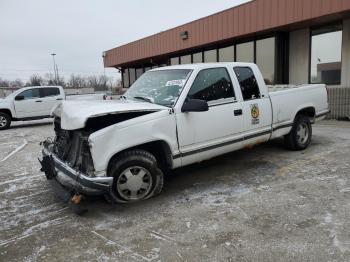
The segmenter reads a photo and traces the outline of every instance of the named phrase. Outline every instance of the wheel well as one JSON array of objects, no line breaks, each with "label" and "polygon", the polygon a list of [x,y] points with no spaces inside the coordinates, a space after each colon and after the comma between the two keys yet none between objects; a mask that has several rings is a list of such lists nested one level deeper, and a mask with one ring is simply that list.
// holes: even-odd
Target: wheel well
[{"label": "wheel well", "polygon": [[310,118],[314,118],[316,114],[315,109],[314,107],[306,107],[308,108],[304,108],[298,111],[296,115],[296,116],[300,115],[304,115],[310,117]]},{"label": "wheel well", "polygon": [[10,110],[6,109],[0,109],[0,112],[4,113],[10,116],[12,120],[12,114]]},{"label": "wheel well", "polygon": [[160,140],[158,141],[154,141],[129,148],[115,154],[110,160],[108,165],[107,172],[110,168],[110,165],[114,159],[124,152],[135,149],[141,149],[147,151],[152,154],[153,154],[159,163],[160,167],[163,169],[167,169],[171,168],[173,163],[172,160],[172,155],[170,147],[167,142]]}]

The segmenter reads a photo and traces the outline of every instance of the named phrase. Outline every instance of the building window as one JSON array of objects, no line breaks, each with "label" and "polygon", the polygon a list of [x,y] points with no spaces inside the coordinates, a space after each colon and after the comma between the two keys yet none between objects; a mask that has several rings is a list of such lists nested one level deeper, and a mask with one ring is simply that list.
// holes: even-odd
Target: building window
[{"label": "building window", "polygon": [[191,64],[191,55],[184,55],[186,56],[181,56],[180,59],[181,64]]},{"label": "building window", "polygon": [[173,65],[179,65],[179,57],[174,57],[170,59],[170,64]]},{"label": "building window", "polygon": [[188,94],[188,97],[194,99],[199,99],[207,101],[212,101],[229,98],[233,98],[234,96],[233,86],[230,78],[226,68],[213,68],[211,69],[205,69],[199,72]]},{"label": "building window", "polygon": [[144,72],[143,68],[137,68],[136,71],[136,79],[138,79]]},{"label": "building window", "polygon": [[124,88],[128,88],[129,86],[129,78],[128,69],[124,69],[122,74],[123,80],[123,82]]},{"label": "building window", "polygon": [[234,60],[234,46],[230,46],[228,47],[227,47],[219,49],[219,62],[233,62]]},{"label": "building window", "polygon": [[136,75],[135,68],[129,68],[129,72],[130,86],[134,83],[136,79]]},{"label": "building window", "polygon": [[202,63],[203,61],[203,57],[202,52],[197,52],[199,53],[194,53],[193,56],[193,63]]},{"label": "building window", "polygon": [[152,67],[145,67],[145,72],[146,72],[152,69],[150,68]]},{"label": "building window", "polygon": [[237,62],[249,62],[254,63],[254,41],[250,42],[239,44],[236,46],[237,56]]},{"label": "building window", "polygon": [[330,85],[336,85],[341,83],[341,71],[342,39],[342,28],[340,24],[335,26],[329,26],[321,28],[316,30],[312,30],[311,45],[311,58],[310,79],[311,83],[322,83]]},{"label": "building window", "polygon": [[260,92],[258,84],[253,72],[250,67],[235,67],[234,70],[235,73],[239,82],[243,97],[244,101],[249,100],[256,99],[260,98]]},{"label": "building window", "polygon": [[275,37],[271,37],[273,38],[269,38],[256,41],[256,64],[258,65],[263,76],[266,84],[274,84],[275,80]]},{"label": "building window", "polygon": [[204,52],[204,62],[208,63],[209,62],[217,62],[217,50],[215,49],[213,50],[209,50]]}]

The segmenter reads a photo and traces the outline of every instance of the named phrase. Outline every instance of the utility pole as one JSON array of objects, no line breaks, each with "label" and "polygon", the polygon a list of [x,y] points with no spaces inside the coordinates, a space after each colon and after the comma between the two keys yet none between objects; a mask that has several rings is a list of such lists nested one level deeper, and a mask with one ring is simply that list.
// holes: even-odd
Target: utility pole
[{"label": "utility pole", "polygon": [[56,64],[55,59],[56,54],[54,53],[51,54],[51,55],[53,58],[54,72],[55,80],[55,84],[59,83],[58,82],[58,72]]},{"label": "utility pole", "polygon": [[[103,65],[103,69],[104,79],[107,80],[105,68],[104,64],[104,60],[106,56],[106,52],[103,52],[102,55],[103,61],[102,59]],[[111,86],[108,86],[108,84],[106,81],[107,87],[107,88],[110,92],[112,95],[112,83]]]}]

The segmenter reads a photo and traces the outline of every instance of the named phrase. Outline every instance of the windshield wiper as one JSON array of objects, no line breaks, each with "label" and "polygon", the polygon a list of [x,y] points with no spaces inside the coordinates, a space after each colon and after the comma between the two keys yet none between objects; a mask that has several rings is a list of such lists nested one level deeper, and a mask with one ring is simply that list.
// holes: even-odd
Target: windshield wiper
[{"label": "windshield wiper", "polygon": [[151,99],[146,97],[139,96],[135,96],[137,97],[134,97],[134,99],[137,99],[145,101],[151,103],[153,103]]}]

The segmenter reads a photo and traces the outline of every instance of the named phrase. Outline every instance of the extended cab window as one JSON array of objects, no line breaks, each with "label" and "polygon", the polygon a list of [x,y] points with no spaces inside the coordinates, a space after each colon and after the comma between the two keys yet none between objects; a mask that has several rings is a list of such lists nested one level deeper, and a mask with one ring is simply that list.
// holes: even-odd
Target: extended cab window
[{"label": "extended cab window", "polygon": [[40,89],[36,88],[34,89],[29,89],[20,93],[18,96],[23,96],[25,100],[26,99],[38,98],[40,97],[39,90]]},{"label": "extended cab window", "polygon": [[232,83],[226,68],[213,68],[209,69],[205,69],[199,72],[187,96],[192,99],[199,99],[207,101],[207,102],[222,99],[230,98],[234,98],[234,93]]},{"label": "extended cab window", "polygon": [[260,92],[258,84],[253,72],[251,68],[247,67],[235,67],[234,70],[235,73],[239,82],[243,97],[244,100],[248,100],[261,98],[260,97]]},{"label": "extended cab window", "polygon": [[60,92],[58,88],[43,88],[42,91],[42,95],[43,97],[56,96],[60,95]]}]

